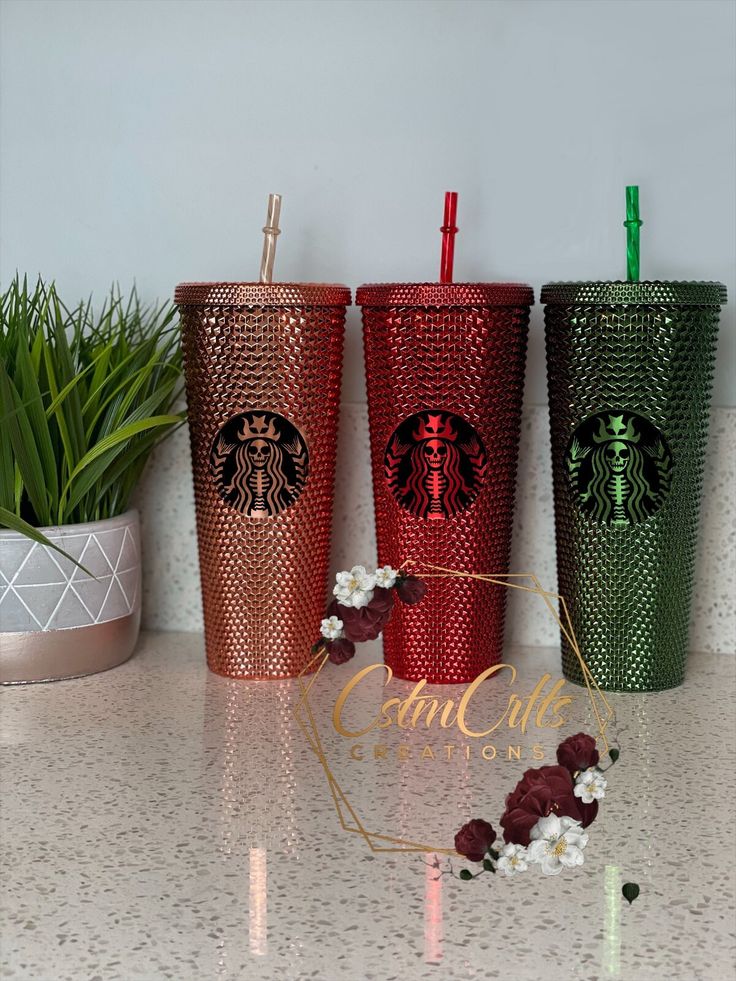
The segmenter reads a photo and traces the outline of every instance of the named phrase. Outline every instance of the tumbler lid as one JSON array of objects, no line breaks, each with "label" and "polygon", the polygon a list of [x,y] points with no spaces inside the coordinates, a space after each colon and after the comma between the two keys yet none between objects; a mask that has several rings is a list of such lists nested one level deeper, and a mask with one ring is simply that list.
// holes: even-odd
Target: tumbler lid
[{"label": "tumbler lid", "polygon": [[366,307],[430,306],[442,307],[449,306],[519,307],[532,305],[534,301],[533,289],[530,285],[511,283],[383,283],[361,285],[356,292],[356,304]]},{"label": "tumbler lid", "polygon": [[549,305],[600,304],[609,305],[636,304],[684,306],[719,306],[727,302],[726,287],[719,282],[668,282],[656,281],[636,282],[614,281],[602,282],[559,282],[545,284],[541,290],[541,303]]},{"label": "tumbler lid", "polygon": [[210,282],[206,283],[181,283],[175,288],[174,301],[179,305],[234,306],[346,306],[351,305],[351,293],[348,287],[338,284],[308,283],[254,283]]}]

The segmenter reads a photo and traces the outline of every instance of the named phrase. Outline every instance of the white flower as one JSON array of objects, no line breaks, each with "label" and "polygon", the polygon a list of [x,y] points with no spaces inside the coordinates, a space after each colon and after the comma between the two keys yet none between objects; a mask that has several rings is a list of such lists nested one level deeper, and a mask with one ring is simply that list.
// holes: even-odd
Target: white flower
[{"label": "white flower", "polygon": [[496,866],[497,870],[507,876],[511,876],[527,870],[528,866],[527,857],[527,849],[522,845],[511,843],[505,844],[497,861]]},{"label": "white flower", "polygon": [[333,590],[333,594],[341,605],[359,608],[366,607],[373,597],[373,593],[376,583],[376,575],[369,574],[363,566],[354,566],[349,572],[345,571],[337,573],[336,580],[336,585]]},{"label": "white flower", "polygon": [[582,799],[583,803],[589,804],[596,800],[602,800],[605,796],[605,791],[607,787],[607,781],[602,772],[595,767],[591,767],[586,770],[579,773],[576,778],[576,785],[574,789],[574,795]]},{"label": "white flower", "polygon": [[568,817],[559,817],[551,813],[549,816],[541,818],[531,830],[530,835],[531,840],[527,853],[529,861],[541,865],[542,872],[546,875],[555,875],[560,873],[563,867],[572,867],[582,865],[584,861],[583,851],[588,841],[588,834],[584,832],[580,823]]},{"label": "white flower", "polygon": [[398,572],[389,565],[385,565],[384,567],[375,570],[375,579],[376,585],[383,588],[392,588],[395,584]]},{"label": "white flower", "polygon": [[343,621],[334,615],[321,621],[321,633],[324,638],[330,640],[334,640],[343,636]]}]

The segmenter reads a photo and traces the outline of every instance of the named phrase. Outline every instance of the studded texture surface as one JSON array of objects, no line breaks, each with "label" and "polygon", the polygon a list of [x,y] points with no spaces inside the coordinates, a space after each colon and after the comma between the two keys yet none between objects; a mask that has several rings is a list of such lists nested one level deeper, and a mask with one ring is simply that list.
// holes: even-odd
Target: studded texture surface
[{"label": "studded texture surface", "polygon": [[[211,284],[230,305],[181,305],[207,658],[210,669],[225,676],[245,678],[282,678],[297,675],[309,661],[326,600],[345,309],[344,305],[289,305],[293,295],[288,284],[259,287],[270,292],[270,305],[233,305],[233,289],[222,291],[220,284]],[[210,453],[216,433],[229,418],[250,410],[264,410],[281,414],[297,426],[308,444],[310,466],[304,489],[289,508],[270,517],[256,518],[240,513],[218,495],[210,466]],[[329,296],[349,303],[347,289]]]},{"label": "studded texture surface", "polygon": [[310,306],[350,306],[351,296],[349,288],[338,284],[306,283],[272,283],[190,282],[179,284],[175,290],[175,302],[180,305],[232,305],[245,306],[267,304]]},{"label": "studded texture surface", "polygon": [[[566,303],[572,283],[544,287],[547,352],[559,587],[568,604],[582,654],[602,689],[637,692],[664,689],[681,684],[685,667],[696,539],[720,303],[726,297],[720,284],[692,284],[692,296],[702,299],[704,287],[710,289],[710,305],[690,305],[686,284],[638,284],[651,302],[637,305]],[[570,435],[584,418],[613,407],[644,415],[664,434],[672,454],[671,490],[656,513],[639,523],[616,528],[597,521],[580,508],[566,473],[564,458]],[[570,680],[582,683],[576,657],[563,637],[563,671]],[[577,284],[581,295],[592,294],[584,287],[607,287],[612,284]],[[677,286],[682,306],[671,303],[671,286]]]},{"label": "studded texture surface", "polygon": [[[379,564],[396,565],[410,558],[418,569],[427,563],[470,572],[506,572],[509,560],[529,306],[464,306],[463,284],[455,284],[454,306],[366,306],[363,310],[371,448]],[[427,579],[428,591],[422,602],[410,608],[399,603],[384,633],[384,657],[398,677],[441,683],[466,683],[501,658],[506,589],[465,579]],[[417,517],[398,505],[385,478],[384,457],[388,441],[397,426],[410,415],[437,408],[460,416],[477,431],[487,452],[487,463],[477,496],[466,509],[442,521]],[[416,301],[418,295],[406,284],[401,295]]]},{"label": "studded texture surface", "polygon": [[534,302],[533,289],[526,284],[506,283],[432,283],[386,283],[364,284],[356,290],[356,303],[362,306],[395,307],[404,305],[428,307],[467,306],[514,306],[529,306]]},{"label": "studded texture surface", "polygon": [[602,281],[598,282],[562,282],[546,284],[541,291],[541,303],[558,305],[583,304],[632,304],[647,303],[661,305],[687,306],[718,305],[726,302],[726,288],[718,282]]}]

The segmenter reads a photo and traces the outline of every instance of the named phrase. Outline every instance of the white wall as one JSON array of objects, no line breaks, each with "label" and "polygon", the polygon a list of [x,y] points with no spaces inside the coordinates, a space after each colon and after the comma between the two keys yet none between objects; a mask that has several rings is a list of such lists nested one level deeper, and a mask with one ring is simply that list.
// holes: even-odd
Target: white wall
[{"label": "white wall", "polygon": [[[625,274],[624,185],[641,184],[644,277],[718,279],[728,284],[731,303],[724,311],[715,405],[736,405],[734,250],[734,51],[736,7],[731,1],[445,2],[241,2],[154,0],[0,0],[0,278],[5,282],[17,269],[56,278],[65,294],[74,297],[136,279],[145,298],[167,297],[179,280],[253,279],[258,271],[267,192],[285,194],[276,278],[342,281],[354,287],[363,281],[433,279],[438,273],[443,191],[456,188],[461,194],[456,262],[457,279],[523,279],[537,287],[549,279],[616,278]],[[186,431],[181,430],[157,452],[137,496],[144,527],[144,619],[149,627],[192,630],[202,627]],[[732,652],[736,623],[736,531],[736,409],[715,411],[708,457],[691,641],[696,648]],[[512,564],[515,571],[533,571],[551,588],[555,573],[549,442],[545,396],[541,307],[533,313]],[[349,322],[332,566],[376,559],[358,313],[352,309]],[[508,637],[524,644],[555,644],[558,630],[541,605],[511,603]]]},{"label": "white wall", "polygon": [[[542,2],[391,2],[368,0],[274,2],[141,0],[2,0],[0,79],[0,275],[4,282],[18,269],[55,278],[71,297],[136,279],[145,297],[169,296],[180,279],[252,279],[257,273],[267,192],[285,194],[276,278],[345,281],[436,278],[443,190],[460,191],[457,279],[524,279],[538,286],[548,279],[619,278],[624,272],[623,194],[626,182],[642,185],[643,277],[723,279],[733,301],[725,311],[715,404],[736,405],[734,253],[734,47],[736,7],[730,0]],[[545,403],[541,310],[536,307],[530,349],[528,403]],[[344,396],[348,402],[364,398],[357,311],[351,313]]]}]

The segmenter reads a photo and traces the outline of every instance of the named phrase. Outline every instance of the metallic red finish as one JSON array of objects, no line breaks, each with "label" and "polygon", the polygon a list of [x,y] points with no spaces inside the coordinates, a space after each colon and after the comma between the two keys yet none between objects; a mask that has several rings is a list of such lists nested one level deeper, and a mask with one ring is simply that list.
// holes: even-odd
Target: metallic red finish
[{"label": "metallic red finish", "polygon": [[[409,559],[417,573],[429,564],[475,573],[508,572],[528,324],[533,294],[530,287],[514,284],[378,284],[359,288],[356,301],[362,306],[379,564],[398,565]],[[506,588],[466,579],[427,578],[428,591],[422,602],[410,607],[398,603],[384,634],[384,659],[398,677],[440,683],[467,683],[502,657]],[[451,498],[462,506],[411,507],[411,481],[417,486],[423,478],[386,465],[398,454],[395,433],[409,417],[431,412],[425,423],[409,424],[417,440],[425,439],[428,463],[425,487],[429,500],[439,501],[432,467],[444,475],[451,472],[435,457],[438,439],[464,447],[466,462],[458,460],[456,469],[468,492]],[[453,435],[465,428],[461,441]],[[459,428],[456,416],[467,425]]]},{"label": "metallic red finish", "polygon": [[442,229],[442,246],[440,279],[441,283],[453,283],[454,252],[455,235],[458,230],[456,224],[458,193],[449,191],[445,195],[444,218]]}]

